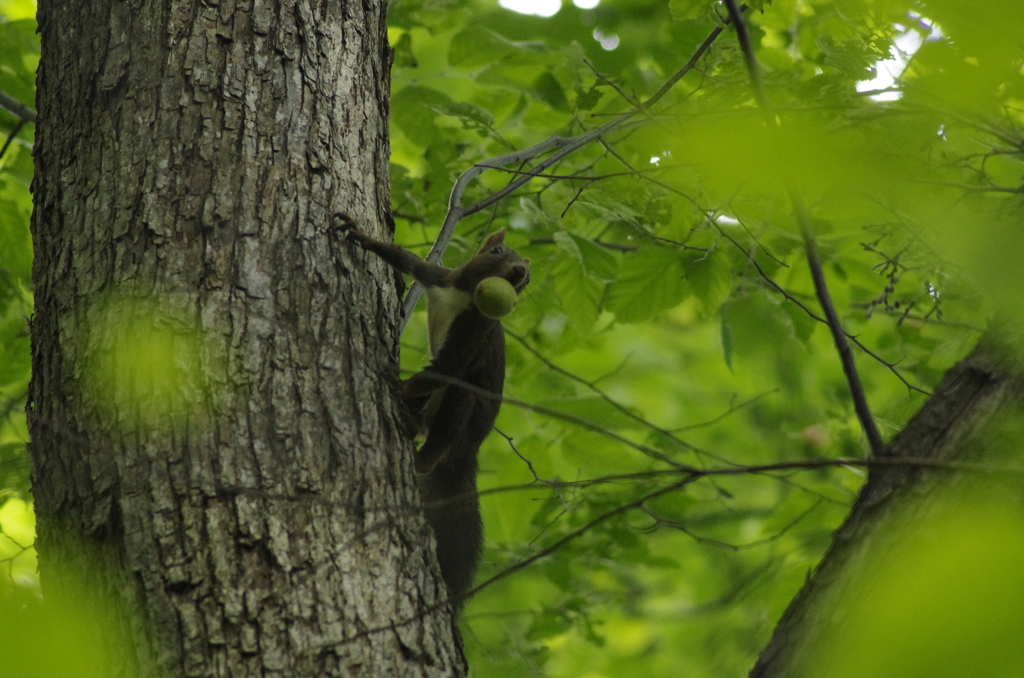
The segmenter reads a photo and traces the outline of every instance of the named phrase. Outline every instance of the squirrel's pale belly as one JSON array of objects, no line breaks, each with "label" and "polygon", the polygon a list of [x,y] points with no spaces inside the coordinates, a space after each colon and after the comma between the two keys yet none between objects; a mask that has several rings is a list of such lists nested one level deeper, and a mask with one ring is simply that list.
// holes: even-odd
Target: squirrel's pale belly
[{"label": "squirrel's pale belly", "polygon": [[452,322],[461,313],[469,308],[473,303],[471,294],[453,287],[426,287],[430,351],[432,356],[436,356],[440,351]]}]

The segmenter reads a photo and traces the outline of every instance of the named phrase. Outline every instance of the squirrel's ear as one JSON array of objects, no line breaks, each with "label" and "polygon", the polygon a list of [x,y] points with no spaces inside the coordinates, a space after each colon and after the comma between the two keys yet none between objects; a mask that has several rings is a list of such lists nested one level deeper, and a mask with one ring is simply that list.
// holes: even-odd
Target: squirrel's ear
[{"label": "squirrel's ear", "polygon": [[479,252],[483,252],[493,247],[504,243],[505,230],[503,227],[488,237],[480,247]]}]

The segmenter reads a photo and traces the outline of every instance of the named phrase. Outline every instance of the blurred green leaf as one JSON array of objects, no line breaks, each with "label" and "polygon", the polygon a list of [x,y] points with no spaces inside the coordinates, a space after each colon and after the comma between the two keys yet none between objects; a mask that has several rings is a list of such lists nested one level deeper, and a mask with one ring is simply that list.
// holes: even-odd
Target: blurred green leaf
[{"label": "blurred green leaf", "polygon": [[569,111],[569,103],[561,85],[555,77],[549,72],[543,72],[533,83],[533,91],[536,96],[554,109],[561,111]]},{"label": "blurred green leaf", "polygon": [[839,629],[822,641],[814,665],[830,676],[865,678],[892,676],[942,678],[1009,678],[1024,674],[1024,578],[1024,520],[996,506],[986,506],[970,499],[965,507],[962,501],[953,516],[948,509],[942,519],[906,525],[902,550],[870,564],[871,575],[865,578],[865,588],[841,603],[845,614]]},{"label": "blurred green leaf", "polygon": [[398,128],[414,142],[425,146],[430,144],[439,136],[434,121],[435,115],[432,111],[437,108],[452,105],[452,100],[445,94],[434,89],[418,86],[410,86],[402,89],[394,94],[391,100],[392,120]]}]

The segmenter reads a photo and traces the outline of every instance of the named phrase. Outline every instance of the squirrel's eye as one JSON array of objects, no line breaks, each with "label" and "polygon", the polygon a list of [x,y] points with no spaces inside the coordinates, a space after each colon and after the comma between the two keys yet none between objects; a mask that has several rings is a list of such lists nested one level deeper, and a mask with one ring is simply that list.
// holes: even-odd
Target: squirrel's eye
[{"label": "squirrel's eye", "polygon": [[499,255],[503,253],[503,247],[499,246],[495,246],[491,251],[492,254]]}]

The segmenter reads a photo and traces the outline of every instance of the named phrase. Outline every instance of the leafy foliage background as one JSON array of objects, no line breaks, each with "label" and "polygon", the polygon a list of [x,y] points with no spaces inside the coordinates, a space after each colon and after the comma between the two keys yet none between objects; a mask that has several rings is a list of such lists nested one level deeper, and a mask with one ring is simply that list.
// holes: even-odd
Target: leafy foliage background
[{"label": "leafy foliage background", "polygon": [[[780,614],[822,554],[864,479],[859,469],[819,466],[804,470],[744,470],[753,466],[866,456],[866,447],[830,335],[823,325],[787,191],[795,185],[811,210],[834,300],[847,330],[866,350],[854,349],[869,402],[886,439],[900,429],[948,367],[969,350],[993,313],[1021,319],[1022,52],[1023,17],[1011,0],[989,2],[984,10],[955,0],[779,0],[754,4],[746,17],[782,131],[768,134],[757,111],[734,35],[728,31],[655,108],[568,158],[509,198],[462,221],[445,261],[452,266],[471,254],[484,234],[505,225],[510,245],[532,260],[532,282],[507,322],[508,337],[507,402],[480,459],[487,546],[478,583],[498,576],[469,602],[463,619],[470,664],[477,675],[618,676],[637,669],[655,675],[744,676]],[[424,255],[441,224],[454,180],[474,163],[560,135],[579,135],[653,95],[720,22],[721,7],[698,0],[605,0],[589,11],[567,3],[550,19],[517,14],[484,0],[397,0],[389,11],[390,40],[395,49],[392,88],[392,200],[397,240]],[[31,583],[34,561],[24,537],[31,531],[23,408],[29,365],[25,317],[31,313],[29,224],[32,127],[23,127],[0,161],[0,490],[7,502],[0,511],[0,588]],[[0,0],[0,90],[31,104],[38,51],[30,3]],[[924,40],[893,87],[900,97],[882,102],[857,87],[908,31]],[[403,335],[403,367],[418,370],[428,353],[422,311]],[[463,204],[478,201],[519,175],[491,169],[469,187]],[[679,464],[715,472],[684,483]],[[0,131],[6,139],[17,119],[0,110]]]},{"label": "leafy foliage background", "polygon": [[[33,171],[31,148],[34,132],[33,125],[19,126],[19,119],[0,107],[0,148],[9,143],[0,160],[0,596],[8,595],[13,587],[36,587],[35,556],[32,547],[34,524],[29,497],[29,466],[25,446],[27,435],[24,413],[25,400],[30,373],[30,362],[27,320],[31,313],[31,242],[28,225],[32,206],[29,189]],[[35,97],[35,73],[39,58],[39,42],[36,35],[35,2],[0,0],[0,91],[32,107]]]}]

